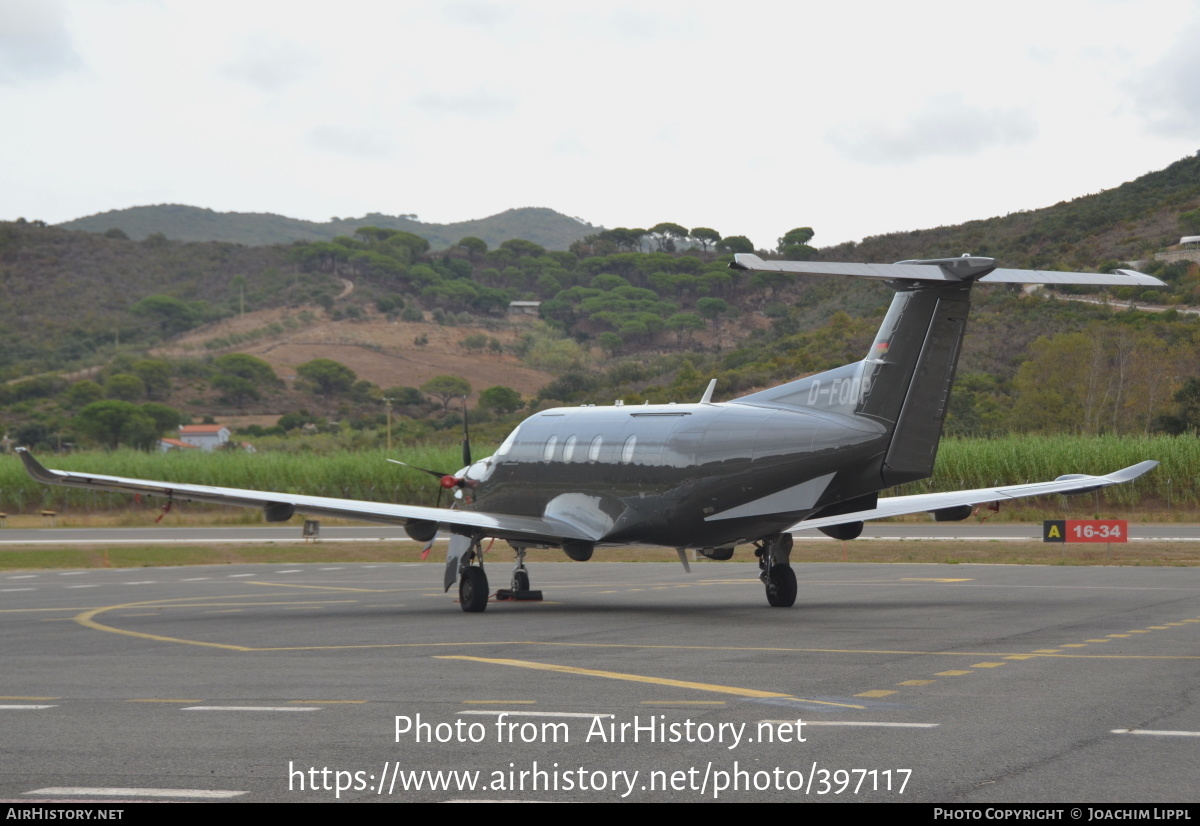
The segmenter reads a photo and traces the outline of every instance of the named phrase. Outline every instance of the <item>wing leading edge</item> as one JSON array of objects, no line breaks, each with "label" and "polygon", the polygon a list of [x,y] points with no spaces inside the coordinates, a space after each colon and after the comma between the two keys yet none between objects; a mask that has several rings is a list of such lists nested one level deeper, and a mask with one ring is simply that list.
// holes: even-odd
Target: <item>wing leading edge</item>
[{"label": "wing leading edge", "polygon": [[590,535],[576,526],[548,517],[530,517],[335,498],[165,482],[46,469],[25,448],[16,448],[29,476],[41,483],[163,497],[178,501],[188,501],[262,508],[270,521],[284,521],[297,512],[313,515],[346,518],[386,524],[434,526],[469,535],[477,532],[500,538],[560,544],[564,540],[596,541],[600,537]]},{"label": "wing leading edge", "polygon": [[788,531],[825,528],[895,516],[967,506],[1003,500],[1054,494],[1081,493],[1133,480],[1157,466],[1157,461],[1149,460],[1103,476],[1074,474],[1060,477],[1054,481],[950,492],[891,497],[879,500],[877,507],[857,512],[805,520],[793,525]]}]

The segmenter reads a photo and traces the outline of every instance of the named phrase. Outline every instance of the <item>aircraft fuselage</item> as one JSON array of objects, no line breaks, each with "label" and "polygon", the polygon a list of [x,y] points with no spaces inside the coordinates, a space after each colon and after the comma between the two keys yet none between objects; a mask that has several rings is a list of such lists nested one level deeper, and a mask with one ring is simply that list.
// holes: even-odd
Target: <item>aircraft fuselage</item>
[{"label": "aircraft fuselage", "polygon": [[[469,506],[481,510],[527,516],[549,516],[585,527],[602,542],[655,544],[676,547],[717,547],[752,541],[777,532],[833,501],[860,495],[880,489],[880,467],[890,435],[884,424],[866,418],[817,410],[788,410],[733,403],[557,408],[527,418],[493,457],[473,464],[467,473]],[[758,508],[753,503],[783,491],[783,499]]]}]

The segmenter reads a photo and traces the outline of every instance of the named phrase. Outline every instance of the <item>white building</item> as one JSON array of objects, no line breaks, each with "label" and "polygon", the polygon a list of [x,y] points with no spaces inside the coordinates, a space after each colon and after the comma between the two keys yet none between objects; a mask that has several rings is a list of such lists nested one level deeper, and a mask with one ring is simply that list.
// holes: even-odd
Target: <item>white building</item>
[{"label": "white building", "polygon": [[181,441],[199,448],[207,452],[224,446],[229,441],[231,434],[227,427],[216,424],[202,424],[198,425],[186,425],[181,427],[179,436]]}]

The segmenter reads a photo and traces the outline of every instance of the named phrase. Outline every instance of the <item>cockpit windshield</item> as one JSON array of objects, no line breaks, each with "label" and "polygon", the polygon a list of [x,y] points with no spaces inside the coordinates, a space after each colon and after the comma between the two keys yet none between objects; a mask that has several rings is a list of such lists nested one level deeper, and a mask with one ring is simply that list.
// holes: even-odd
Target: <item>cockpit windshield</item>
[{"label": "cockpit windshield", "polygon": [[497,450],[495,454],[496,457],[504,457],[510,452],[516,440],[520,430],[520,426],[517,426],[508,436]]}]

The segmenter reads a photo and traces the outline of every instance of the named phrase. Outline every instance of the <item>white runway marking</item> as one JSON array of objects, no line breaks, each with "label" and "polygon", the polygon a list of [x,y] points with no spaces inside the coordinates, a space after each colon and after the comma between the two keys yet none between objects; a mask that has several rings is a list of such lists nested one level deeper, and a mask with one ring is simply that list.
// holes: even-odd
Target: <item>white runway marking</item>
[{"label": "white runway marking", "polygon": [[195,789],[124,788],[114,787],[48,787],[23,793],[27,795],[68,795],[142,797],[229,798],[249,793],[245,791],[223,790]]},{"label": "white runway marking", "polygon": [[59,575],[67,576],[72,575],[79,575],[84,574],[89,572],[85,571],[72,571],[70,572],[60,572]]},{"label": "white runway marking", "polygon": [[35,591],[35,588],[11,588],[9,589],[0,589],[0,592],[14,592],[31,591]]},{"label": "white runway marking", "polygon": [[58,706],[52,705],[28,705],[23,704],[19,705],[0,705],[0,710],[39,710],[53,708]]},{"label": "white runway marking", "polygon": [[234,574],[228,575],[230,578],[247,577],[259,575],[252,573],[243,573],[241,574]]},{"label": "white runway marking", "polygon": [[1135,729],[1114,729],[1110,733],[1119,734],[1129,734],[1142,735],[1165,736],[1200,737],[1200,731],[1151,730]]},{"label": "white runway marking", "polygon": [[459,715],[471,715],[494,716],[502,714],[514,717],[545,717],[568,718],[584,718],[588,719],[599,718],[614,718],[615,714],[607,713],[554,712],[496,710],[467,710],[458,712]]},{"label": "white runway marking", "polygon": [[184,708],[181,710],[190,711],[283,711],[287,712],[298,711],[313,711],[320,710],[319,707],[306,707],[298,706],[276,707],[234,706],[193,706]]},{"label": "white runway marking", "polygon": [[[921,728],[925,729],[937,727],[941,724],[931,723],[878,722],[868,721],[826,721],[804,720],[804,726],[829,726],[862,727],[909,728]],[[758,723],[771,725],[794,724],[796,720],[762,720]]]}]

